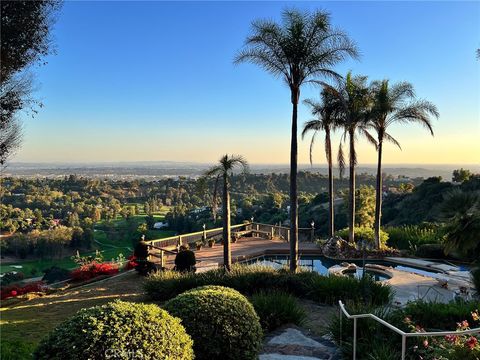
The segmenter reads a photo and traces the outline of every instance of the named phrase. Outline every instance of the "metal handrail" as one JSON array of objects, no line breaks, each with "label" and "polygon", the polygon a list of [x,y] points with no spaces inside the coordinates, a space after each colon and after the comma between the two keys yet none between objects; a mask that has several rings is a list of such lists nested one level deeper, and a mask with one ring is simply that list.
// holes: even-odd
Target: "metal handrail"
[{"label": "metal handrail", "polygon": [[357,319],[362,318],[370,318],[376,321],[385,326],[391,330],[402,336],[402,345],[401,360],[405,360],[406,350],[406,341],[408,337],[431,337],[453,335],[464,335],[471,334],[480,333],[480,328],[476,328],[468,330],[456,331],[447,331],[429,332],[407,333],[373,314],[369,313],[365,314],[361,314],[351,315],[347,312],[342,301],[339,301],[340,313],[340,323],[342,318],[342,313],[349,319],[353,319],[354,323],[353,336],[353,360],[356,360],[357,324]]}]

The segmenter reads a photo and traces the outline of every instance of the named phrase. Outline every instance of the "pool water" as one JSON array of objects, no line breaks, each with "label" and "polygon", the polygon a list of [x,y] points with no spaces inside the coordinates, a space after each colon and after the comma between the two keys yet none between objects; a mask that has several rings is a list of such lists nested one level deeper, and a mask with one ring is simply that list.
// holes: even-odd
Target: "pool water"
[{"label": "pool water", "polygon": [[[363,277],[363,260],[335,260],[323,257],[324,256],[301,256],[299,260],[299,266],[309,270],[317,272],[323,275],[328,275],[328,269],[334,265],[338,265],[344,262],[355,263],[358,267],[357,272],[351,276],[359,277]],[[289,266],[289,256],[285,255],[270,255],[259,257],[245,261],[249,264],[256,264],[269,266],[278,269]],[[400,265],[392,262],[380,260],[373,260],[369,259],[365,261],[368,264],[377,264],[386,266],[390,266],[398,270],[401,270],[432,277],[438,277],[439,272],[432,270],[426,270],[409,266]],[[378,280],[383,280],[388,279],[388,276],[375,272],[373,272],[374,277],[378,277]],[[369,269],[367,273],[371,272]]]}]

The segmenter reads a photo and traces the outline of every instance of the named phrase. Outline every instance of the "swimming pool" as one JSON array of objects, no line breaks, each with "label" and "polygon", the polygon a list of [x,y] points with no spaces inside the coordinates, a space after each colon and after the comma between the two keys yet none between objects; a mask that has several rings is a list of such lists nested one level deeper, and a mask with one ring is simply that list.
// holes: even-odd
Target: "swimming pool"
[{"label": "swimming pool", "polygon": [[[362,259],[350,260],[335,260],[321,256],[301,256],[298,263],[300,267],[317,272],[323,275],[328,275],[328,269],[334,265],[338,265],[344,262],[354,263],[359,267],[359,271],[356,272],[354,276],[361,277],[363,273],[362,271],[363,261]],[[409,272],[425,276],[436,277],[441,273],[433,269],[429,270],[408,266],[398,264],[393,262],[381,260],[366,259],[365,264],[377,264],[391,267],[395,269]],[[256,264],[269,266],[278,269],[289,266],[289,255],[265,255],[244,261],[248,264]],[[381,274],[378,280],[384,280],[387,278],[381,278]],[[375,272],[374,277],[380,273]]]}]

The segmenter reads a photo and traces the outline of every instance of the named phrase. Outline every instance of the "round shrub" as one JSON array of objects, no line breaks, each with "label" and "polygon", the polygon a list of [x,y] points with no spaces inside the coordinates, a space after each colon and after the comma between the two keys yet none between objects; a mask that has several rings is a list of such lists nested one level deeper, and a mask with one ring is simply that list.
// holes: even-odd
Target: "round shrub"
[{"label": "round shrub", "polygon": [[196,260],[195,254],[193,251],[189,250],[182,250],[176,255],[175,260],[175,266],[176,270],[182,272],[187,271],[191,271],[195,270]]},{"label": "round shrub", "polygon": [[118,300],[104,305],[83,309],[54,329],[47,338],[42,341],[34,353],[34,359],[69,359],[73,360],[94,359],[153,359],[186,360],[193,359],[192,341],[179,320],[171,316],[164,310],[153,304],[141,304],[119,301]]},{"label": "round shrub", "polygon": [[206,286],[193,289],[183,293],[166,303],[165,308],[169,313],[180,318],[188,333],[194,341],[194,351],[197,359],[210,359],[241,360],[256,359],[261,345],[262,331],[258,317],[251,303],[239,292],[230,288],[219,286]]}]

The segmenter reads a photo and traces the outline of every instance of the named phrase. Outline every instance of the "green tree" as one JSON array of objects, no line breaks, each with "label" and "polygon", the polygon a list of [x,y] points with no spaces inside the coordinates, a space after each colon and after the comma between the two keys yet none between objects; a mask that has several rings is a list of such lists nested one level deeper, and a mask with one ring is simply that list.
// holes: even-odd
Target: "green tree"
[{"label": "green tree", "polygon": [[313,147],[317,133],[321,131],[325,132],[325,151],[328,167],[329,191],[329,220],[328,233],[329,237],[333,237],[335,232],[334,227],[334,194],[333,169],[331,135],[332,131],[338,126],[338,122],[336,119],[338,108],[334,97],[327,91],[323,90],[321,94],[321,102],[315,102],[314,100],[308,99],[303,102],[310,107],[311,113],[316,118],[305,123],[302,133],[302,137],[303,139],[308,132],[313,132],[310,144],[310,163],[313,164]]},{"label": "green tree", "polygon": [[433,137],[433,131],[431,123],[431,116],[439,117],[438,109],[430,102],[423,100],[416,100],[413,86],[407,82],[403,82],[392,85],[386,80],[373,82],[371,86],[373,94],[373,107],[370,122],[370,126],[375,130],[377,137],[375,146],[378,154],[377,169],[376,192],[375,229],[375,241],[377,248],[380,248],[380,239],[381,213],[383,190],[382,165],[383,143],[387,141],[391,142],[401,148],[399,142],[388,132],[390,127],[395,124],[418,123],[426,127]]},{"label": "green tree", "polygon": [[464,192],[458,189],[454,189],[445,196],[445,200],[442,204],[442,211],[443,219],[446,223],[444,230],[446,231],[445,250],[448,253],[456,251],[465,256],[474,260],[480,260],[480,238],[478,235],[480,232],[480,192],[476,191]]},{"label": "green tree", "polygon": [[462,169],[457,169],[453,171],[452,177],[452,181],[462,183],[470,179],[471,176],[473,175],[470,170],[461,168]]},{"label": "green tree", "polygon": [[22,127],[18,117],[18,112],[27,109],[32,116],[37,112],[36,108],[42,104],[30,96],[33,89],[33,79],[32,74],[24,70],[30,68],[32,64],[40,62],[42,58],[52,53],[52,44],[50,32],[55,19],[54,15],[59,9],[62,1],[54,0],[31,1],[14,0],[16,1],[1,1],[0,5],[1,23],[1,52],[0,71],[2,75],[0,82],[0,101],[2,105],[0,115],[0,165],[4,164],[20,145],[22,136],[21,131]]},{"label": "green tree", "polygon": [[356,47],[346,34],[332,27],[329,14],[321,11],[316,11],[312,13],[295,10],[284,10],[282,14],[282,24],[267,20],[255,21],[252,25],[252,34],[246,39],[245,48],[236,56],[235,63],[248,62],[258,65],[276,77],[281,77],[289,87],[292,106],[290,165],[290,269],[296,272],[298,259],[298,220],[297,175],[298,148],[297,135],[297,114],[301,88],[304,83],[317,81],[321,78],[339,78],[338,74],[333,71],[333,66],[347,58],[358,56]]},{"label": "green tree", "polygon": [[223,180],[223,196],[222,209],[223,231],[224,255],[224,268],[229,272],[231,268],[231,253],[230,244],[231,240],[230,213],[230,180],[233,171],[236,167],[240,167],[244,172],[248,171],[248,163],[242,156],[236,155],[230,155],[226,154],[219,160],[219,164],[214,166],[207,171],[204,175],[211,177],[221,177]]},{"label": "green tree", "polygon": [[[349,147],[349,240],[352,244],[355,240],[355,226],[354,228],[356,210],[355,209],[355,201],[356,177],[355,170],[357,163],[357,156],[355,147],[356,143],[356,134],[359,133],[365,136],[371,143],[376,144],[375,139],[368,133],[367,128],[371,105],[371,98],[367,83],[367,77],[363,76],[354,76],[349,72],[344,80],[340,82],[336,88],[325,84],[324,89],[337,99],[339,118],[339,124],[344,128],[343,139],[345,142],[348,137]],[[340,171],[342,176],[345,165],[342,143],[340,144],[338,156]]]}]

